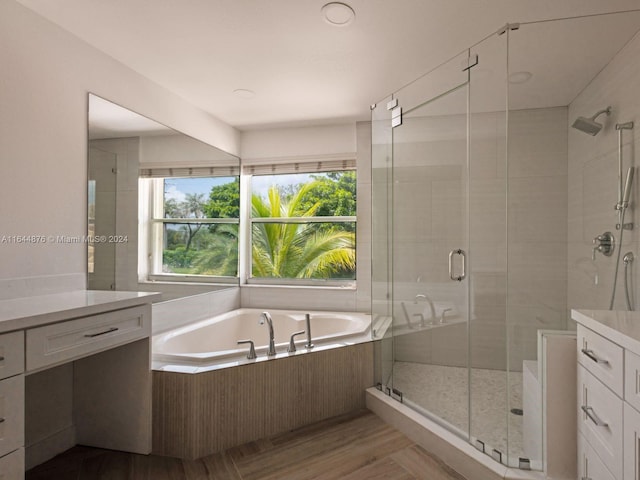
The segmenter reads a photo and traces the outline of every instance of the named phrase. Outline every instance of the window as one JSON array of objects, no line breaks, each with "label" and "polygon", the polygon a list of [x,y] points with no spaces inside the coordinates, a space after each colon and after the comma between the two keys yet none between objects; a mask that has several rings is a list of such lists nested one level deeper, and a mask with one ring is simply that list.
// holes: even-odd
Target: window
[{"label": "window", "polygon": [[[356,234],[356,170],[331,170],[312,173],[257,174],[251,175],[251,214],[250,223],[251,267],[250,278],[269,283],[281,283],[285,279],[306,283],[355,281]],[[279,279],[274,282],[267,279]]]},{"label": "window", "polygon": [[[198,168],[142,170],[140,183],[141,207],[140,217],[148,221],[141,223],[140,238],[148,240],[140,245],[140,280],[236,283],[239,276],[247,283],[321,285],[352,285],[356,278],[356,183],[355,160],[329,160],[321,162],[244,166],[241,179],[238,169]],[[243,251],[243,258],[239,259],[239,251]]]},{"label": "window", "polygon": [[239,205],[240,192],[238,175],[228,176],[194,177],[169,177],[148,179],[149,195],[151,199],[150,248],[148,278],[156,280],[224,281],[225,278],[232,278],[235,282],[238,275]]}]

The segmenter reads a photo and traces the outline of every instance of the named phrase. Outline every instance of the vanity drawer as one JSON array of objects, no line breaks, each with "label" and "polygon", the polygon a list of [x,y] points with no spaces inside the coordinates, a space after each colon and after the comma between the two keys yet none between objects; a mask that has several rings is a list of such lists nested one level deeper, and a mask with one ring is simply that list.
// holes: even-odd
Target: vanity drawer
[{"label": "vanity drawer", "polygon": [[622,479],[623,445],[623,401],[583,367],[578,364],[578,429],[608,469],[613,473],[615,478]]},{"label": "vanity drawer", "polygon": [[12,453],[0,458],[0,480],[24,480],[24,470],[25,460],[24,449],[20,448]]},{"label": "vanity drawer", "polygon": [[581,434],[578,432],[578,443],[577,447],[578,453],[578,473],[577,478],[581,479],[600,480],[616,480],[612,473],[606,468],[604,464]]},{"label": "vanity drawer", "polygon": [[20,331],[0,335],[0,379],[6,378],[24,372],[24,333]]},{"label": "vanity drawer", "polygon": [[640,356],[633,354],[629,350],[625,350],[625,369],[624,392],[624,400],[640,411]]},{"label": "vanity drawer", "polygon": [[19,375],[0,381],[0,456],[7,454],[23,446],[24,444],[24,375]]},{"label": "vanity drawer", "polygon": [[624,404],[624,419],[625,423],[624,432],[624,480],[640,480],[640,413],[626,403]]},{"label": "vanity drawer", "polygon": [[135,307],[58,323],[27,330],[26,343],[27,348],[26,367],[27,371],[31,371],[84,357],[112,347],[150,336],[151,305]]},{"label": "vanity drawer", "polygon": [[594,332],[578,324],[578,338],[577,342],[578,356],[578,362],[612,390],[621,398],[623,397],[623,383],[624,375],[623,360],[624,356],[622,347],[616,344]]}]

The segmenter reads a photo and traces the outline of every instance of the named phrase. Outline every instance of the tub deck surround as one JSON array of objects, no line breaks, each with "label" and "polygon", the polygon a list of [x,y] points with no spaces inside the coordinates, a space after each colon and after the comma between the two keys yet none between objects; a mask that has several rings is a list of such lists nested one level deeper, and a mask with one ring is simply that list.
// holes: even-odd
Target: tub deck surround
[{"label": "tub deck surround", "polygon": [[[371,341],[371,315],[354,312],[268,310],[273,320],[277,356],[267,356],[268,327],[259,323],[260,316],[264,309],[245,309],[236,310],[153,336],[152,342],[154,370],[187,373],[200,373],[216,369],[263,362],[269,360],[293,357],[324,350]],[[305,348],[307,341],[307,334],[299,335],[295,338],[296,352],[287,352],[291,334],[306,330],[305,316],[308,312],[311,316],[312,349]],[[237,345],[238,340],[248,340],[254,341],[257,359],[247,359],[248,345]]]},{"label": "tub deck surround", "polygon": [[365,407],[365,389],[373,385],[373,341],[339,348],[314,351],[310,353],[195,374],[160,371],[153,371],[153,453],[186,459],[194,459],[332,417],[360,409]]}]

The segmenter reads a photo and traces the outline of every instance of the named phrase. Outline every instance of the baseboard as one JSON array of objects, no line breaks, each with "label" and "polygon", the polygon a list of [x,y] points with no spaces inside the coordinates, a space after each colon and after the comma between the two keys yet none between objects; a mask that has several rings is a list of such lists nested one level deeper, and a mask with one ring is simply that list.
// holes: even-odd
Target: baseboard
[{"label": "baseboard", "polygon": [[49,460],[59,454],[71,448],[76,445],[76,440],[75,427],[72,425],[45,438],[26,447],[25,450],[25,470],[28,470]]}]

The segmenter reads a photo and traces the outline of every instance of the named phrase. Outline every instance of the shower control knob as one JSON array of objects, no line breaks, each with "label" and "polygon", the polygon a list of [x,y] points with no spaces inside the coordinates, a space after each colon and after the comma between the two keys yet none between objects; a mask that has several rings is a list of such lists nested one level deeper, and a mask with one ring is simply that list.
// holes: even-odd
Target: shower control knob
[{"label": "shower control knob", "polygon": [[599,252],[606,256],[610,256],[613,254],[615,247],[615,239],[612,233],[607,231],[602,234],[597,236],[593,240],[592,260],[594,260],[595,262],[596,252]]}]

